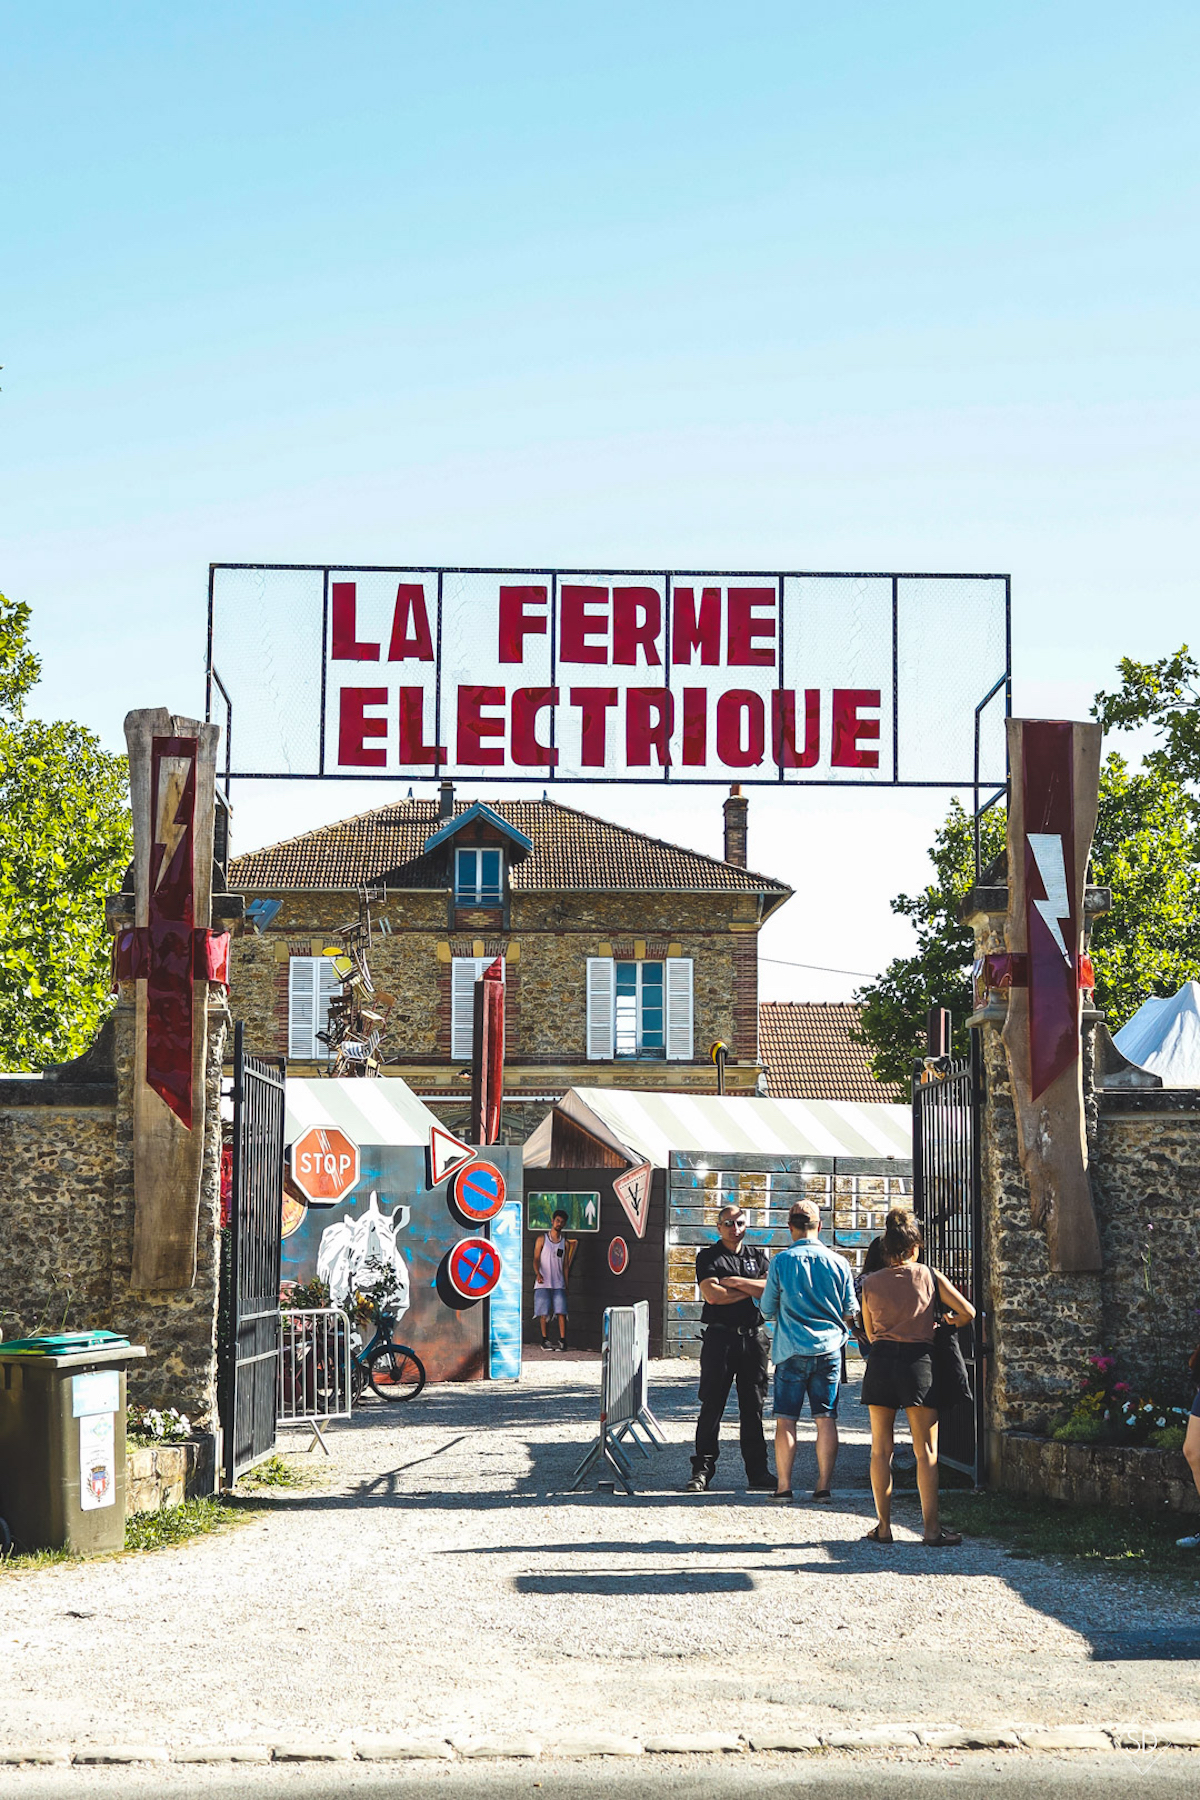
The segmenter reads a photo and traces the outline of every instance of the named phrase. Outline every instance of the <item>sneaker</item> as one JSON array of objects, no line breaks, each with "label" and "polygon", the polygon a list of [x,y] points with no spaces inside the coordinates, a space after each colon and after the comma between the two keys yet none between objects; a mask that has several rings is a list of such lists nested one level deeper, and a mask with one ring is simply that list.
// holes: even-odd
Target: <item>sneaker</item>
[{"label": "sneaker", "polygon": [[1176,1540],[1176,1546],[1182,1549],[1189,1550],[1195,1550],[1200,1549],[1200,1534],[1195,1534],[1182,1537]]},{"label": "sneaker", "polygon": [[702,1493],[708,1490],[709,1478],[702,1474],[694,1474],[688,1482],[684,1491],[690,1493]]},{"label": "sneaker", "polygon": [[770,1500],[782,1504],[790,1504],[794,1497],[791,1489],[785,1490],[776,1490],[769,1495]]},{"label": "sneaker", "polygon": [[769,1491],[773,1493],[777,1490],[777,1478],[769,1472],[764,1472],[762,1475],[747,1478],[746,1491],[751,1492],[764,1492]]},{"label": "sneaker", "polygon": [[832,1494],[831,1490],[826,1488],[813,1491],[811,1498],[815,1503],[830,1503],[832,1500]]}]

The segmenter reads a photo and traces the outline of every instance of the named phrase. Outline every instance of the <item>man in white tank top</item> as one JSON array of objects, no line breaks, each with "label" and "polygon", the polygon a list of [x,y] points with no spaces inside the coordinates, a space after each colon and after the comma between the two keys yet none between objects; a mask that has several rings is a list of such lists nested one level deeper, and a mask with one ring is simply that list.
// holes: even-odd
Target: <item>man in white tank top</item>
[{"label": "man in white tank top", "polygon": [[[539,1325],[543,1347],[563,1351],[567,1349],[567,1323],[566,1292],[570,1269],[578,1242],[564,1236],[568,1214],[561,1209],[553,1213],[550,1230],[538,1236],[534,1248],[534,1316]],[[560,1336],[556,1339],[550,1338],[547,1332],[551,1314],[558,1319]]]}]

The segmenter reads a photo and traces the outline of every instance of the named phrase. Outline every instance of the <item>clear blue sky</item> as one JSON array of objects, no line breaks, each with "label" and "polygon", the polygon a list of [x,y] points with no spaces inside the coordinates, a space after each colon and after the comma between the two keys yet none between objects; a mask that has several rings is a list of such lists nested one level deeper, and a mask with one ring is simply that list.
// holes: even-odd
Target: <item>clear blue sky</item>
[{"label": "clear blue sky", "polygon": [[[1013,571],[1018,710],[1081,713],[1123,652],[1150,658],[1196,635],[1198,9],[1193,5],[714,5],[218,4],[202,8],[70,4],[3,8],[0,588],[31,603],[46,671],[38,709],[86,719],[114,746],[129,705],[200,706],[206,564],[212,559],[742,567],[971,568]],[[770,796],[753,801],[751,858],[802,890],[771,930],[774,955],[870,970],[907,940],[885,900],[919,878],[934,805],[876,795],[852,802]],[[235,795],[242,847],[384,797],[292,788]],[[715,849],[718,797],[710,791],[656,819],[646,797],[612,798],[620,816]],[[769,992],[833,997],[854,985],[775,969]]]}]

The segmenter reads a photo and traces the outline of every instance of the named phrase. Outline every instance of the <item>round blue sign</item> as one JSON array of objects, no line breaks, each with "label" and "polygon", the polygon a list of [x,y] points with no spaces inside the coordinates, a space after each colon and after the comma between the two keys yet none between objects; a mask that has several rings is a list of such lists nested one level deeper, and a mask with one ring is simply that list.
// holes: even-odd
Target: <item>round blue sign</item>
[{"label": "round blue sign", "polygon": [[465,1301],[481,1301],[492,1293],[499,1282],[502,1272],[502,1260],[496,1247],[481,1236],[463,1239],[451,1249],[446,1267],[447,1278],[454,1291]]},{"label": "round blue sign", "polygon": [[500,1170],[489,1162],[480,1158],[473,1158],[454,1171],[450,1185],[450,1200],[455,1211],[467,1224],[480,1224],[494,1218],[506,1201],[506,1182]]}]

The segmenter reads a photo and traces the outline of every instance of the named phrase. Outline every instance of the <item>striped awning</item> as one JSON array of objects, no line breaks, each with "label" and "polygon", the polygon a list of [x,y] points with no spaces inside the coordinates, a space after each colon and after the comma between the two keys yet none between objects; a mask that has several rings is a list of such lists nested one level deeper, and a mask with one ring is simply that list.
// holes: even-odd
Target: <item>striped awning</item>
[{"label": "striped awning", "polygon": [[402,1079],[396,1078],[286,1078],[285,1139],[290,1146],[308,1126],[338,1126],[358,1145],[415,1146],[428,1144],[430,1128],[440,1122]]},{"label": "striped awning", "polygon": [[[911,1159],[911,1110],[900,1104],[706,1096],[607,1088],[572,1088],[557,1105],[558,1112],[633,1163],[644,1161],[667,1168],[672,1153],[761,1155],[765,1157],[814,1157],[878,1162],[882,1166]],[[551,1141],[551,1122],[548,1117],[525,1144],[525,1166],[547,1167]]]}]

